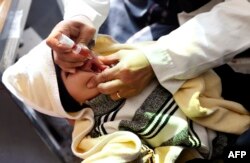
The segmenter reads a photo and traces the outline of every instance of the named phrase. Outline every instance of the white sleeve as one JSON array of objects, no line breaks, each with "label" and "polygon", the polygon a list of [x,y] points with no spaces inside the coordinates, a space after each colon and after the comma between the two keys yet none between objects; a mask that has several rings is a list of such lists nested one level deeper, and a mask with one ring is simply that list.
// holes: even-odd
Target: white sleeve
[{"label": "white sleeve", "polygon": [[[208,69],[225,63],[237,54],[249,48],[250,46],[250,39],[249,35],[250,31],[250,2],[246,0],[229,0],[218,4],[210,11],[205,13],[200,14],[189,20],[176,30],[167,35],[160,38],[156,43],[149,47],[142,49],[146,55],[153,68],[156,75],[159,81],[162,85],[173,93],[177,90],[182,83],[173,82],[174,79],[186,79],[194,77]],[[173,87],[173,83],[176,83]]]},{"label": "white sleeve", "polygon": [[83,15],[89,18],[93,23],[97,31],[106,18],[108,14],[109,8],[109,0],[63,0],[64,8],[64,19],[66,19],[79,15]]}]

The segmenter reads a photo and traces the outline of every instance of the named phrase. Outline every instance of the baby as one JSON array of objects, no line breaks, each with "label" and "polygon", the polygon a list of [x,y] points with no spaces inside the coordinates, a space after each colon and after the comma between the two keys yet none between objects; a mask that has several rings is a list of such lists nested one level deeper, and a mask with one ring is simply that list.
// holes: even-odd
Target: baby
[{"label": "baby", "polygon": [[[100,94],[96,88],[89,90],[86,86],[87,81],[97,73],[91,69],[93,61],[87,61],[83,67],[79,69],[73,74],[63,72],[54,64],[50,48],[43,42],[36,47],[10,67],[4,72],[2,80],[7,89],[23,102],[40,112],[49,115],[76,120],[72,137],[72,149],[74,154],[83,159],[83,162],[107,161],[120,162],[174,162],[178,159],[190,160],[195,157],[202,158],[212,158],[213,145],[218,146],[211,142],[218,136],[215,131],[211,130],[203,126],[214,126],[214,124],[207,124],[205,120],[196,120],[199,124],[193,121],[188,117],[198,118],[212,115],[216,111],[213,109],[201,107],[197,100],[191,108],[199,108],[195,111],[189,110],[188,104],[192,103],[190,94],[180,91],[174,96],[164,88],[155,80],[140,94],[131,98],[114,101],[104,94]],[[132,49],[136,46],[114,43],[109,37],[101,37],[97,39],[96,47],[93,49],[99,54],[109,54],[122,49]],[[249,116],[241,116],[242,124],[236,127],[232,133],[243,132],[249,124]],[[213,81],[217,84],[218,78],[213,72],[209,72],[200,77],[206,81]],[[188,89],[198,91],[190,86],[196,79],[184,82],[183,89],[187,90],[184,86],[189,85]],[[227,130],[224,123],[222,128],[215,126],[215,130]],[[186,97],[184,101],[182,97]],[[217,88],[210,84],[212,87]]]},{"label": "baby", "polygon": [[[87,60],[83,66],[77,69],[75,73],[70,73],[62,71],[56,64],[55,67],[60,97],[63,108],[68,112],[74,112],[82,110],[84,108],[90,107],[94,113],[95,124],[88,134],[93,140],[108,135],[121,133],[121,131],[130,131],[131,133],[124,133],[124,136],[133,137],[132,132],[138,136],[134,141],[135,142],[138,137],[142,141],[140,153],[143,153],[144,158],[144,162],[154,162],[153,151],[154,147],[167,146],[181,146],[199,148],[203,151],[209,151],[207,145],[201,141],[203,138],[199,137],[203,134],[207,134],[206,129],[188,120],[178,107],[170,92],[160,86],[158,82],[154,81],[138,96],[128,99],[122,99],[118,101],[114,101],[107,96],[99,93],[97,88],[89,89],[86,87],[88,80],[102,70],[95,65],[96,61],[91,60]],[[138,160],[138,152],[133,159],[126,160],[126,162]],[[129,153],[130,150],[123,146],[123,150]],[[182,151],[176,147],[176,153]],[[123,161],[124,157],[129,157],[123,154],[124,156],[120,155]],[[113,136],[111,140],[116,138],[118,136]],[[86,148],[83,144],[82,149]],[[197,126],[194,129],[193,126]],[[190,131],[192,127],[192,133]],[[191,137],[191,140],[187,140]],[[89,159],[86,158],[85,161]]]}]

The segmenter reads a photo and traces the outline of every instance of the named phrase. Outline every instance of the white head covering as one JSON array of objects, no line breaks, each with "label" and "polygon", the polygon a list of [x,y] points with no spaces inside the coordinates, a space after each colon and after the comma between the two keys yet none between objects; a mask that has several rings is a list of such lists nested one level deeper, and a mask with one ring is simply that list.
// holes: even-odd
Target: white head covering
[{"label": "white head covering", "polygon": [[26,104],[40,112],[53,116],[77,119],[81,117],[82,111],[71,113],[66,112],[64,109],[60,99],[57,78],[52,56],[50,48],[46,45],[45,41],[44,41],[34,48],[27,54],[21,58],[13,65],[7,68],[3,74],[2,81],[8,90],[20,100]]},{"label": "white head covering", "polygon": [[[25,55],[21,58],[13,65],[7,68],[3,74],[2,79],[3,83],[9,91],[25,104],[40,112],[53,116],[77,119],[81,117],[84,109],[80,111],[76,112],[66,112],[65,109],[70,110],[79,110],[79,106],[75,105],[68,104],[69,108],[65,107],[65,102],[72,101],[73,98],[69,95],[65,96],[60,96],[60,93],[64,92],[68,93],[65,89],[61,89],[63,84],[58,79],[57,81],[56,71],[52,56],[51,49],[46,45],[45,40],[38,45],[32,49],[29,53]],[[136,47],[145,46],[145,44],[140,45],[130,44],[120,44],[107,35],[99,35],[96,40],[95,45],[92,49],[97,53],[103,55],[108,55],[116,52],[122,49],[132,49]],[[77,106],[78,108],[74,107]]]}]

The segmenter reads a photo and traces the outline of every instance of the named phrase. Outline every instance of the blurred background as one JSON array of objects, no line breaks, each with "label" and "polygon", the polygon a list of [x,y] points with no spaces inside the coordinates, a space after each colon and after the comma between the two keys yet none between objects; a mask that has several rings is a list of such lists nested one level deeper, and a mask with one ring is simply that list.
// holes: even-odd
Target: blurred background
[{"label": "blurred background", "polygon": [[[4,163],[76,163],[80,162],[79,158],[74,157],[70,149],[72,125],[71,127],[66,120],[58,118],[49,117],[38,113],[29,108],[13,97],[4,87],[0,82],[0,129],[1,127],[0,136],[0,162]],[[35,46],[48,36],[53,27],[62,19],[62,5],[60,0],[12,0],[13,5],[7,17],[9,19],[15,15],[19,14],[12,19],[13,24],[21,22],[21,31],[19,28],[15,29],[16,25],[11,25],[15,28],[5,30],[12,35],[19,32],[18,38],[16,37],[9,39],[13,41],[18,45],[13,44],[7,45],[15,54],[15,60],[28,52],[31,48]],[[5,42],[0,42],[3,46],[8,43],[7,38],[0,38]],[[1,0],[2,5],[7,0]],[[0,34],[3,36],[4,32]]]}]

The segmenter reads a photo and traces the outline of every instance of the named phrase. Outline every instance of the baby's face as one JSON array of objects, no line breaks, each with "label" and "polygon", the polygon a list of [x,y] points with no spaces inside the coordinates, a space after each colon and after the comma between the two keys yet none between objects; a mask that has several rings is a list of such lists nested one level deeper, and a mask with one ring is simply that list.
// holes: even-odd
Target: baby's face
[{"label": "baby's face", "polygon": [[61,76],[64,84],[68,92],[74,99],[80,103],[84,103],[84,102],[93,98],[99,94],[100,92],[95,88],[91,89],[87,88],[87,84],[90,79],[94,76],[108,68],[110,66],[104,65],[96,56],[95,58],[88,60],[85,61],[84,65],[78,68],[74,74],[61,71]]},{"label": "baby's face", "polygon": [[88,72],[81,70],[77,70],[76,73],[72,74],[73,73],[68,73],[61,71],[61,76],[65,86],[69,93],[74,99],[80,103],[84,103],[85,101],[93,98],[99,94],[99,90],[98,92],[97,88],[89,89],[86,87],[87,83],[90,79],[92,77],[96,75],[96,73],[92,72]]}]

